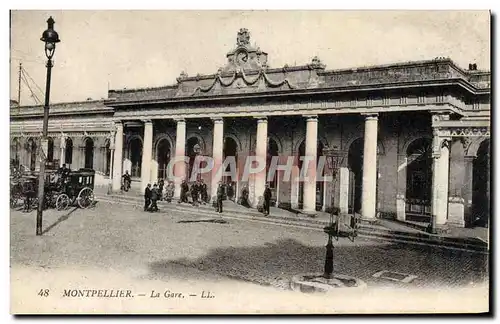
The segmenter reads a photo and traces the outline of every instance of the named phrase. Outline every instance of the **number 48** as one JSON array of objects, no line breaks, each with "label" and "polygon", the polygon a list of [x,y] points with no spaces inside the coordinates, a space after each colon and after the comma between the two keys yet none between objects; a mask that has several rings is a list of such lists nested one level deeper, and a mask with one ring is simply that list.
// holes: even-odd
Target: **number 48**
[{"label": "number 48", "polygon": [[49,289],[40,289],[40,292],[39,290],[38,295],[44,297],[48,297],[49,295]]}]

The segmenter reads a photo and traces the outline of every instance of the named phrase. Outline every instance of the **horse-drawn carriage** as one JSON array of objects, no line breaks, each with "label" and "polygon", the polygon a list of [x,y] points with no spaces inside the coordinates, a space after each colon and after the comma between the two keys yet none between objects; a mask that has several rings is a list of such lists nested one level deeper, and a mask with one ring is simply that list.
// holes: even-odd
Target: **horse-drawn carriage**
[{"label": "horse-drawn carriage", "polygon": [[[94,205],[94,192],[93,194],[94,185],[95,171],[91,169],[81,169],[77,171],[71,171],[68,169],[60,169],[54,172],[50,171],[45,173],[44,201],[45,205],[44,208],[52,207],[58,210],[63,210],[75,204],[81,208],[88,208]],[[30,174],[11,179],[11,208],[16,207],[19,200],[24,198],[29,204],[28,209],[34,208],[38,203],[38,175],[34,174]]]}]

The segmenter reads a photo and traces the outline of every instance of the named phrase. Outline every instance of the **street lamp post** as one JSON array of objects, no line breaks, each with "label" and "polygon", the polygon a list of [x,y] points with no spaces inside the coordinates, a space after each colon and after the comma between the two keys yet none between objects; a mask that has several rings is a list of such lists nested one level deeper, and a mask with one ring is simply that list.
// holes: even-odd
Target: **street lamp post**
[{"label": "street lamp post", "polygon": [[329,226],[324,230],[328,235],[328,242],[326,246],[326,251],[324,271],[324,279],[331,279],[333,272],[333,248],[332,237],[335,231],[334,226],[334,185],[338,171],[339,167],[343,163],[344,157],[341,151],[340,151],[336,146],[332,148],[326,147],[323,150],[323,155],[326,156],[326,160],[328,167],[331,171],[332,175],[331,196],[331,203],[330,222]]},{"label": "street lamp post", "polygon": [[36,235],[42,235],[42,223],[44,203],[45,175],[45,167],[48,148],[48,141],[47,137],[48,133],[49,104],[50,100],[50,90],[52,62],[52,58],[54,54],[56,46],[56,43],[60,42],[59,35],[54,29],[54,24],[55,22],[51,16],[47,21],[48,28],[43,33],[41,39],[45,44],[45,53],[48,60],[46,65],[47,69],[46,86],[44,112],[43,125],[43,129],[39,154],[40,163],[39,186],[39,191],[36,225]]}]

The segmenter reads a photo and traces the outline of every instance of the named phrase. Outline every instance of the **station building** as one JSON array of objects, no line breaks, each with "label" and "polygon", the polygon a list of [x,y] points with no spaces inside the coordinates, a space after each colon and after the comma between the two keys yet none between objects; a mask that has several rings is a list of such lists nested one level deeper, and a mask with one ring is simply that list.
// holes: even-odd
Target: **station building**
[{"label": "station building", "polygon": [[[478,70],[474,63],[464,70],[448,58],[376,66],[328,70],[317,56],[305,65],[272,68],[267,65],[268,53],[251,45],[249,32],[242,28],[237,35],[236,46],[226,54],[227,63],[210,75],[189,75],[182,71],[176,84],[152,88],[109,90],[107,99],[52,104],[50,112],[48,160],[58,165],[67,164],[73,169],[94,168],[98,175],[98,183],[109,184],[113,191],[120,191],[121,175],[127,170],[132,176],[134,189],[141,192],[146,184],[168,178],[167,165],[174,156],[210,156],[217,162],[232,155],[241,169],[247,156],[259,156],[269,161],[272,156],[279,156],[281,161],[294,156],[291,181],[283,181],[283,171],[277,172],[273,178],[251,177],[246,181],[226,178],[222,181],[234,181],[236,198],[244,186],[248,186],[251,203],[255,205],[269,182],[273,195],[273,202],[277,207],[298,209],[306,213],[337,207],[342,212],[358,212],[368,221],[381,217],[407,221],[428,222],[433,214],[438,226],[487,226],[490,212],[490,71]],[[19,106],[11,102],[10,113],[11,159],[32,170],[38,169],[37,151],[42,128],[43,106]],[[342,157],[335,181],[294,181],[302,166],[301,156],[321,156],[327,148],[336,148]],[[210,174],[202,174],[213,197],[217,185]],[[190,161],[180,170],[189,178],[194,167]],[[325,166],[325,175],[333,171]]]}]

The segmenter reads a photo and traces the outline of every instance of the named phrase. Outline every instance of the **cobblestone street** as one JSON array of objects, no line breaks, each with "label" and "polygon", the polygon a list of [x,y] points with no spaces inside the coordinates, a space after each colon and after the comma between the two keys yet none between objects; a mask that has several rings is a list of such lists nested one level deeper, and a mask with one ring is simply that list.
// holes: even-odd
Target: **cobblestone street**
[{"label": "cobblestone street", "polygon": [[[138,280],[181,281],[185,282],[228,280],[255,283],[277,291],[288,287],[288,281],[293,275],[310,272],[322,272],[324,264],[326,234],[316,230],[230,219],[224,223],[217,219],[194,213],[163,210],[158,213],[147,213],[131,206],[112,204],[100,202],[94,209],[85,210],[77,209],[61,212],[50,210],[44,213],[44,236],[35,237],[35,211],[28,214],[17,211],[11,211],[11,268],[48,269],[100,269],[105,273],[112,272]],[[426,247],[405,246],[392,243],[382,243],[360,238],[353,243],[344,238],[334,242],[334,268],[336,273],[347,274],[363,279],[370,288],[394,287],[401,288],[474,287],[487,281],[487,255]],[[372,276],[383,270],[417,276],[411,283],[402,283]]]}]

